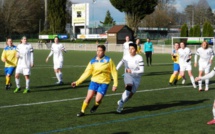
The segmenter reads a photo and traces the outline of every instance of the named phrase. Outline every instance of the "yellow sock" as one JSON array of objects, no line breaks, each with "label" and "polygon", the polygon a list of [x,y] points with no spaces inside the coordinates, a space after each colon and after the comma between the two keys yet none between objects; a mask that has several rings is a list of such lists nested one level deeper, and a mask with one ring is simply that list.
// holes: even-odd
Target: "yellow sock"
[{"label": "yellow sock", "polygon": [[8,76],[6,76],[6,85],[9,85],[10,83],[10,77]]},{"label": "yellow sock", "polygon": [[101,103],[96,102],[95,101],[95,106],[98,106],[102,103],[100,102]]},{"label": "yellow sock", "polygon": [[177,80],[179,80],[183,77],[180,75],[179,75],[178,76]]},{"label": "yellow sock", "polygon": [[89,104],[84,101],[82,105],[81,112],[83,112],[84,113],[86,108],[87,108],[88,105]]},{"label": "yellow sock", "polygon": [[173,82],[176,77],[176,75],[172,74],[170,78],[169,83],[173,83]]}]

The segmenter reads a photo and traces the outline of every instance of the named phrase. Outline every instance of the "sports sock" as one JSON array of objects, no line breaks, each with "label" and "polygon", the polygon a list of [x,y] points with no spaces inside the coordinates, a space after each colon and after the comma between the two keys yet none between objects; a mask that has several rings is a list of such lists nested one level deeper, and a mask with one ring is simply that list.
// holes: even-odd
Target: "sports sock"
[{"label": "sports sock", "polygon": [[198,80],[199,89],[202,89],[202,80],[200,80],[199,82]]},{"label": "sports sock", "polygon": [[60,78],[59,73],[55,73],[56,75],[57,80],[60,82]]},{"label": "sports sock", "polygon": [[26,79],[26,89],[29,89],[30,81],[30,79]]},{"label": "sports sock", "polygon": [[95,102],[95,103],[91,110],[94,111],[98,108],[101,103]]},{"label": "sports sock", "polygon": [[20,88],[20,79],[16,78],[15,77],[16,87],[19,88]]},{"label": "sports sock", "polygon": [[96,103],[93,105],[98,106],[102,103],[95,102]]},{"label": "sports sock", "polygon": [[62,72],[60,72],[58,73],[60,81],[63,81],[62,74]]},{"label": "sports sock", "polygon": [[214,106],[212,110],[213,114],[213,118],[215,119],[215,108]]},{"label": "sports sock", "polygon": [[209,88],[209,79],[206,79],[205,82],[205,87],[208,88]]},{"label": "sports sock", "polygon": [[173,82],[176,77],[176,75],[172,74],[170,78],[169,83],[173,83]]},{"label": "sports sock", "polygon": [[89,104],[84,101],[82,105],[81,112],[83,112],[84,113],[86,108],[87,108],[88,105]]},{"label": "sports sock", "polygon": [[131,92],[127,90],[125,90],[122,95],[122,100],[121,98],[122,102],[123,103],[124,103],[128,101],[129,97]]},{"label": "sports sock", "polygon": [[6,85],[9,85],[10,83],[10,77],[8,76],[6,76]]},{"label": "sports sock", "polygon": [[194,85],[192,86],[196,86],[195,81],[193,76],[190,77],[191,83]]},{"label": "sports sock", "polygon": [[183,77],[181,75],[178,75],[177,80],[179,80]]}]

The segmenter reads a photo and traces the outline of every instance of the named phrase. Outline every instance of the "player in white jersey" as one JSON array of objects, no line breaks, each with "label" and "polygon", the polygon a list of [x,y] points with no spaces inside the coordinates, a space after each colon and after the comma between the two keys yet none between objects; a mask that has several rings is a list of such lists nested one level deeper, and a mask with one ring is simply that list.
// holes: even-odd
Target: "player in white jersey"
[{"label": "player in white jersey", "polygon": [[[128,36],[126,36],[125,39],[126,41],[123,45],[123,57],[126,55],[130,55],[129,48],[129,44],[134,42],[130,41],[130,37]],[[122,60],[118,63],[117,67],[118,66],[121,64],[123,64],[122,61]],[[124,74],[123,75],[124,77]]]},{"label": "player in white jersey", "polygon": [[[200,81],[212,78],[215,74],[215,66],[214,69],[209,73],[201,77],[201,76],[195,78],[195,81]],[[213,115],[213,119],[212,120],[207,122],[208,125],[215,125],[215,99],[214,101],[212,111]]]},{"label": "player in white jersey", "polygon": [[133,95],[136,91],[140,83],[141,77],[144,71],[144,64],[142,56],[138,54],[136,54],[137,50],[137,45],[133,43],[130,43],[129,46],[129,50],[130,54],[129,55],[125,55],[118,66],[117,65],[117,70],[122,66],[122,62],[123,64],[124,62],[125,70],[126,71],[124,75],[125,90],[122,94],[122,95],[121,99],[117,102],[118,105],[117,112],[120,113],[122,112],[124,103],[128,101]]},{"label": "player in white jersey", "polygon": [[25,77],[26,83],[26,87],[23,93],[28,93],[30,91],[29,84],[30,86],[30,81],[31,67],[33,67],[34,66],[33,57],[34,59],[33,54],[33,49],[32,45],[27,43],[27,39],[24,35],[21,40],[21,45],[20,43],[17,47],[17,52],[18,62],[17,67],[15,73],[15,77],[16,87],[17,87],[14,91],[14,93],[18,93],[16,92],[20,91],[20,74],[23,74]]},{"label": "player in white jersey", "polygon": [[188,71],[188,74],[190,78],[192,84],[195,89],[196,87],[196,86],[194,78],[192,74],[191,58],[192,56],[191,50],[187,47],[186,46],[184,42],[180,42],[180,49],[178,49],[179,60],[180,72],[181,77],[184,77],[185,75],[185,71]]},{"label": "player in white jersey", "polygon": [[54,42],[51,47],[51,51],[46,59],[46,62],[48,62],[49,58],[53,55],[54,71],[58,80],[59,81],[55,83],[57,84],[61,84],[59,85],[63,84],[62,73],[62,69],[61,71],[63,64],[63,52],[66,52],[65,48],[60,42],[59,44],[59,39],[60,38],[56,37],[54,38]]},{"label": "player in white jersey", "polygon": [[128,36],[125,37],[126,42],[124,42],[123,47],[123,56],[128,55],[130,55],[129,50],[129,44],[134,42],[130,41],[130,37]]},{"label": "player in white jersey", "polygon": [[[202,77],[203,73],[203,70],[205,74],[208,74],[210,70],[210,66],[211,66],[214,55],[213,49],[209,48],[209,44],[205,41],[203,43],[202,41],[201,47],[197,49],[195,56],[195,60],[194,67],[197,67],[197,60],[198,56],[200,57],[199,60],[199,77]],[[206,79],[205,82],[205,91],[208,91],[209,89],[209,79]],[[199,89],[199,91],[202,91],[202,81],[200,81],[202,80],[198,81]]]}]

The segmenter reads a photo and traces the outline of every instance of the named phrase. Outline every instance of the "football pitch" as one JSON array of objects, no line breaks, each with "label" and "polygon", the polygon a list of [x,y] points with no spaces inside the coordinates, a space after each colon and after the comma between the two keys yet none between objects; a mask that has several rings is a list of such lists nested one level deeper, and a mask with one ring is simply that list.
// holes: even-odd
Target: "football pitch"
[{"label": "football pitch", "polygon": [[[90,78],[76,88],[70,87],[71,82],[77,80],[83,72],[90,59],[94,57],[97,52],[68,51],[64,55],[64,65],[62,71],[63,73],[64,85],[55,85],[56,80],[53,68],[53,64],[51,58],[47,64],[45,60],[50,51],[48,50],[35,50],[34,55],[34,59],[35,66],[32,70],[30,86],[31,92],[23,95],[22,91],[18,93],[13,93],[15,86],[14,77],[12,77],[12,89],[5,91],[4,86],[5,80],[3,71],[4,67],[2,61],[0,64],[0,83],[1,88],[0,93],[0,134],[72,134],[82,133],[87,134],[147,134],[206,134],[215,132],[215,126],[206,124],[212,117],[212,106],[215,95],[215,81],[213,77],[210,81],[210,88],[208,92],[200,92],[192,87],[190,80],[187,74],[186,84],[182,85],[180,80],[176,86],[168,86],[169,78],[172,72],[172,62],[169,54],[154,54],[152,66],[145,66],[145,71],[142,77],[141,83],[135,95],[126,103],[122,114],[116,114],[117,102],[121,97],[121,93],[124,91],[123,72],[123,67],[119,71],[119,86],[116,92],[111,92],[112,82],[110,83],[109,89],[100,106],[95,113],[91,114],[90,109],[94,103],[94,98],[86,111],[86,116],[82,117],[76,117],[76,114],[79,113],[84,99],[86,95]],[[107,52],[106,55],[111,57],[116,65],[122,57],[122,53],[112,52]],[[25,80],[21,76],[21,87],[25,88]],[[195,77],[198,73],[198,69],[193,67],[193,73]],[[145,56],[143,56],[145,61]]]}]

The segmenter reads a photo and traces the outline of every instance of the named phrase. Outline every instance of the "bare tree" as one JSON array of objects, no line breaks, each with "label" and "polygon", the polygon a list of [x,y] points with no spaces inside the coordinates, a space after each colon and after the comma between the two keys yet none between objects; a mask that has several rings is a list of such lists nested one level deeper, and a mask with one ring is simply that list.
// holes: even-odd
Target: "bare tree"
[{"label": "bare tree", "polygon": [[213,24],[215,23],[214,19],[215,21],[214,15],[211,8],[206,0],[201,0],[197,3],[194,3],[190,5],[188,5],[185,9],[185,14],[187,17],[187,23],[191,25],[189,26],[199,25],[203,25],[205,21],[208,21]]},{"label": "bare tree", "polygon": [[142,25],[140,26],[153,27],[169,27],[170,24],[174,24],[175,22],[174,18],[177,13],[176,8],[171,5],[172,2],[174,2],[174,0],[159,0],[158,6],[157,4],[155,11],[152,14],[148,15],[142,20]]},{"label": "bare tree", "polygon": [[43,13],[41,6],[42,6],[41,0],[36,0],[32,1],[26,0],[9,0],[5,1],[3,6],[2,9],[3,12],[2,17],[4,27],[3,32],[4,30],[5,35],[9,35],[12,33],[23,33],[30,32],[28,33],[38,32],[39,21],[42,17],[42,13]]}]

